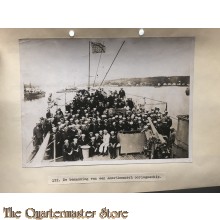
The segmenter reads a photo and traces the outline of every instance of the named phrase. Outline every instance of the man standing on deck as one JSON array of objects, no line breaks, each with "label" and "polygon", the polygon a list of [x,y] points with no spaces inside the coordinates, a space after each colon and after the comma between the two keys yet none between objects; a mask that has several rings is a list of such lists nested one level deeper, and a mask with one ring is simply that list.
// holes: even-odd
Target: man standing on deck
[{"label": "man standing on deck", "polygon": [[41,126],[43,133],[43,138],[45,138],[46,134],[50,131],[51,132],[52,131],[52,127],[51,124],[48,119],[43,119],[41,125]]},{"label": "man standing on deck", "polygon": [[51,113],[49,108],[47,109],[46,118],[48,119],[53,117],[52,113]]},{"label": "man standing on deck", "polygon": [[40,123],[37,123],[35,128],[33,130],[33,136],[34,142],[34,146],[38,146],[38,147],[42,144],[43,140],[43,132],[42,127]]},{"label": "man standing on deck", "polygon": [[125,92],[122,87],[119,92],[119,97],[123,99],[125,98]]},{"label": "man standing on deck", "polygon": [[43,131],[40,123],[37,123],[33,130],[33,146],[34,148],[30,156],[29,161],[31,161],[35,156],[39,149],[39,148],[43,141]]}]

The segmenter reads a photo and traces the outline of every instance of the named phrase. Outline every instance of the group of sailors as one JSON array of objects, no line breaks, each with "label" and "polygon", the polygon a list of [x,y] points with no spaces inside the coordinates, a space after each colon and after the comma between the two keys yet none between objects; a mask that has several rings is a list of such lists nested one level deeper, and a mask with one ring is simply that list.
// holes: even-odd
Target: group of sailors
[{"label": "group of sailors", "polygon": [[[156,107],[149,110],[136,106],[131,98],[126,98],[125,90],[115,91],[111,91],[109,95],[106,94],[102,88],[93,92],[89,92],[86,90],[79,90],[73,100],[65,106],[65,113],[59,107],[53,115],[51,112],[49,107],[45,118],[41,117],[40,121],[33,130],[34,140],[34,144],[36,152],[49,130],[51,133],[48,146],[46,150],[45,159],[53,159],[54,156],[59,157],[63,156],[63,161],[70,161],[83,160],[83,155],[82,151],[85,147],[89,147],[89,156],[100,155],[105,156],[109,153],[111,159],[117,158],[116,149],[121,147],[118,141],[118,133],[126,133],[145,132],[148,137],[148,140],[144,149],[144,153],[150,158],[158,158],[162,157],[169,158],[171,153],[171,146],[174,141],[175,130],[171,128],[172,126],[172,120],[168,115],[168,111],[162,112]],[[153,123],[158,132],[165,138],[165,145],[158,142],[157,146],[158,150],[152,150],[153,146],[151,142],[155,142],[155,138],[152,132],[150,123]],[[166,149],[164,155],[163,157],[164,149]],[[54,153],[54,145],[56,150]]]}]

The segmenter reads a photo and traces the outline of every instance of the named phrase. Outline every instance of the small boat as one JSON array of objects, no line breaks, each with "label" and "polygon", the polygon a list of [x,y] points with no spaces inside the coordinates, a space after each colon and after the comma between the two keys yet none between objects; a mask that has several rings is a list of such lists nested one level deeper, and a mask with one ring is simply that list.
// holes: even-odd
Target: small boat
[{"label": "small boat", "polygon": [[30,85],[24,85],[24,100],[27,100],[25,101],[30,100],[38,99],[44,97],[45,97],[45,92],[38,88],[34,86],[33,87],[30,83]]},{"label": "small boat", "polygon": [[58,91],[55,93],[71,93],[77,91],[78,88],[75,86],[70,86],[66,88]]}]

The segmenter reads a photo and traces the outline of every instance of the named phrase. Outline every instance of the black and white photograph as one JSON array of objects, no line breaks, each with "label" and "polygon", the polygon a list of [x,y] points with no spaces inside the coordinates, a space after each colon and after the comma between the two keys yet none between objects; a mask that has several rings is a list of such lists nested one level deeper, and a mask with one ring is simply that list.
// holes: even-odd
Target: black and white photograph
[{"label": "black and white photograph", "polygon": [[21,82],[22,153],[22,167],[34,167],[88,165],[143,163],[191,162],[192,158],[191,130],[192,112],[192,99],[194,60],[194,49],[195,39],[191,37],[141,37],[137,38],[113,38],[83,39],[72,38],[62,39],[21,39],[19,43]]}]

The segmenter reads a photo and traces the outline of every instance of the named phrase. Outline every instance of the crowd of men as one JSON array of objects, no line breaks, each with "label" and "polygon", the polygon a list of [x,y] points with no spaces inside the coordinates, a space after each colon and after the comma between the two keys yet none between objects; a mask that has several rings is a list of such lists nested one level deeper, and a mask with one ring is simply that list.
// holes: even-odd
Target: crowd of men
[{"label": "crowd of men", "polygon": [[[168,115],[167,110],[161,113],[160,109],[156,107],[148,110],[139,106],[136,106],[131,98],[126,98],[125,90],[115,91],[111,91],[109,95],[106,94],[103,89],[93,91],[81,90],[77,92],[73,100],[68,104],[66,104],[64,114],[59,107],[53,115],[48,107],[45,119],[42,117],[35,127],[33,132],[34,138],[34,144],[36,151],[42,143],[44,138],[49,130],[51,133],[45,156],[45,159],[53,159],[54,155],[58,158],[62,156],[64,161],[70,161],[83,160],[83,155],[82,151],[84,147],[89,147],[89,156],[93,157],[94,155],[103,156],[110,154],[110,158],[113,159],[117,158],[116,149],[121,146],[118,141],[117,134],[120,132],[126,133],[145,132],[148,137],[148,140],[144,149],[144,153],[150,158],[167,158],[171,157],[171,148],[175,138],[175,131],[172,127],[172,120]],[[165,143],[161,144],[154,136],[151,129],[151,121],[159,133],[164,137]],[[152,149],[153,143],[157,141],[157,149]],[[54,145],[56,150],[54,153]]]}]

